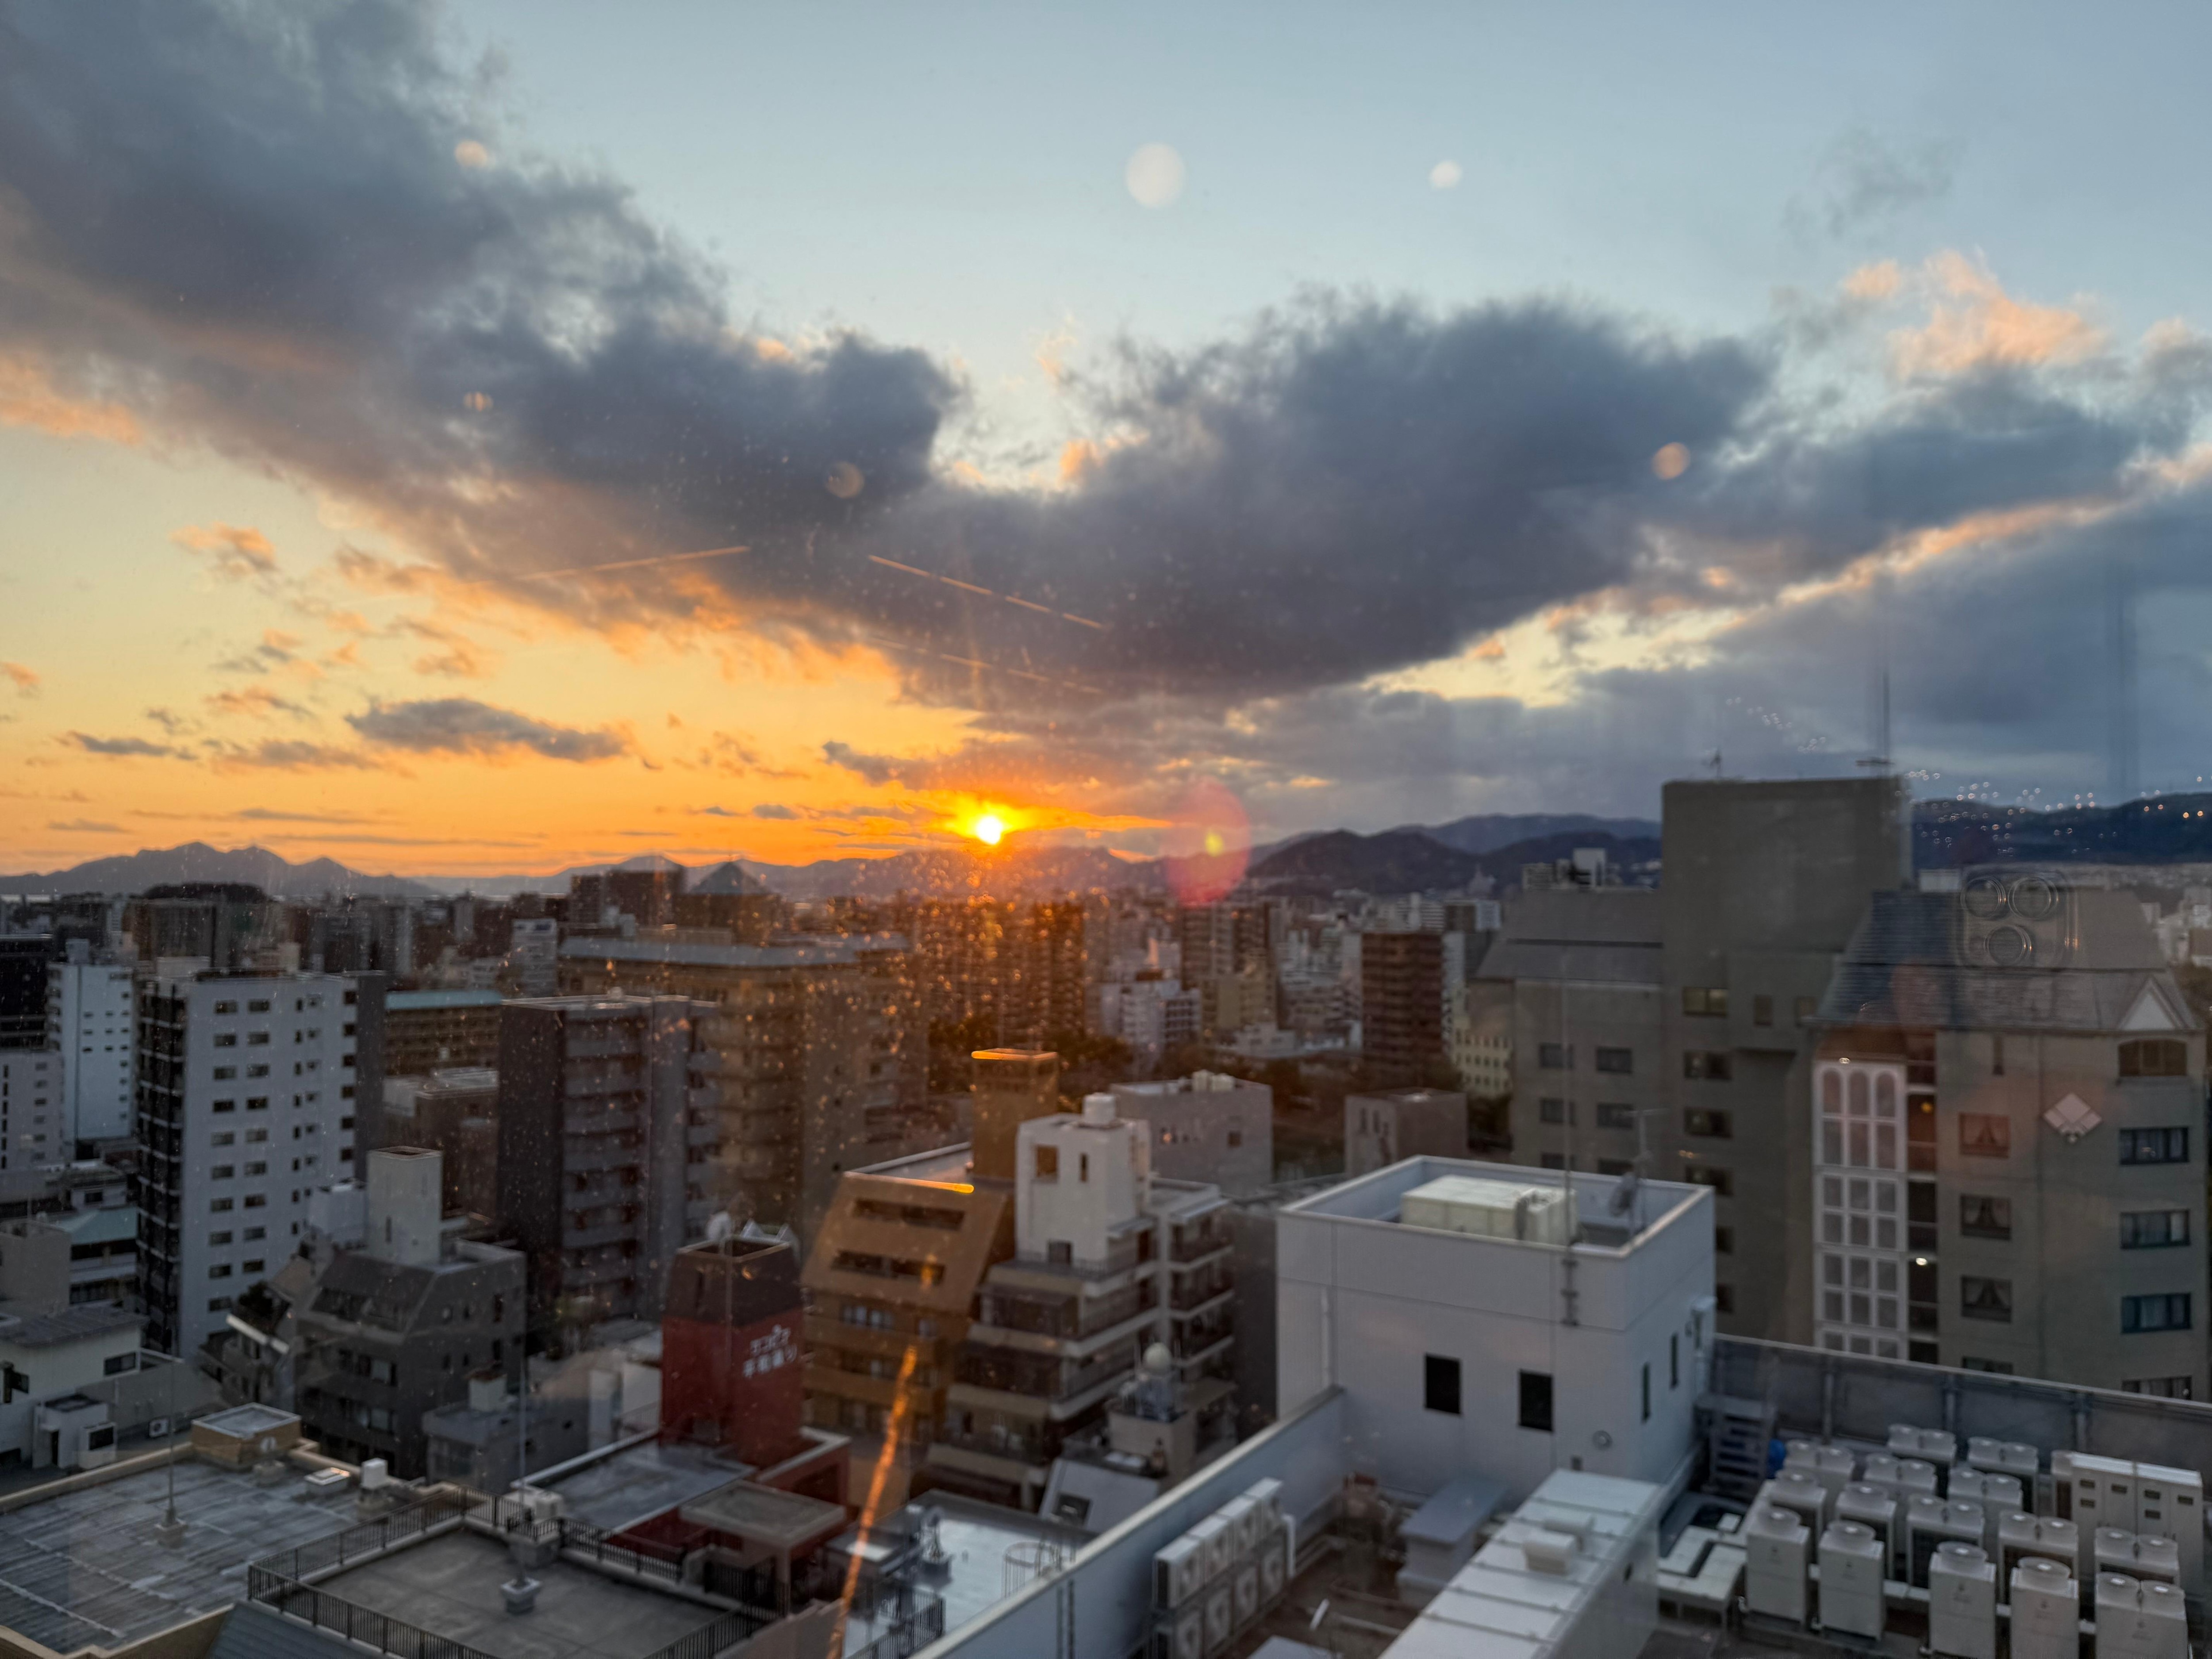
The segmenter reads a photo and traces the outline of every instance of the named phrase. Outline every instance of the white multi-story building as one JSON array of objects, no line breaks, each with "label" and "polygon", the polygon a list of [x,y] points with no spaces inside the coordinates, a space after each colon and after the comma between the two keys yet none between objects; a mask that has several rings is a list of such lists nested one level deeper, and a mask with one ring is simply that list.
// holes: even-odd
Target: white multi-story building
[{"label": "white multi-story building", "polygon": [[548,998],[557,994],[560,946],[558,922],[550,917],[518,919],[513,922],[508,962],[519,994],[524,997]]},{"label": "white multi-story building", "polygon": [[64,1108],[64,1069],[60,1055],[47,1048],[0,1049],[0,1171],[21,1171],[67,1160],[73,1155]]},{"label": "white multi-story building", "polygon": [[61,1065],[62,1134],[65,1141],[122,1139],[132,1134],[134,1106],[134,989],[132,968],[129,964],[98,963],[73,953],[71,959],[52,964],[49,969],[47,1046],[58,1055]]},{"label": "white multi-story building", "polygon": [[353,1176],[356,988],[349,976],[318,974],[265,975],[202,974],[149,980],[138,1002],[137,1122],[143,1155],[134,1189],[141,1212],[141,1291],[149,1346],[187,1357],[224,1325],[234,1299],[295,1251],[311,1192]]}]

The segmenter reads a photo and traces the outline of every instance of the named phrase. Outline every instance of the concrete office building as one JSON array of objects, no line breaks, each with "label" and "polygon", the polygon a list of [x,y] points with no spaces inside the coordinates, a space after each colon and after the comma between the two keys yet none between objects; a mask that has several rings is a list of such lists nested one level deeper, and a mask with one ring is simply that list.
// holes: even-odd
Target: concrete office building
[{"label": "concrete office building", "polygon": [[1348,1176],[1361,1176],[1413,1157],[1462,1158],[1468,1152],[1467,1097],[1460,1092],[1425,1089],[1403,1089],[1346,1095],[1344,1108],[1345,1174]]},{"label": "concrete office building", "polygon": [[1643,888],[1565,886],[1524,893],[1509,910],[1503,932],[1466,994],[1483,1022],[1506,1033],[1512,1066],[1510,1133],[1515,1161],[1542,1167],[1625,1174],[1651,1139],[1655,1121],[1671,1097],[1664,1075],[1661,914],[1658,894]]},{"label": "concrete office building", "polygon": [[68,959],[51,964],[48,975],[46,1046],[59,1056],[62,1066],[60,1107],[63,1133],[72,1141],[94,1143],[125,1139],[132,1133],[135,1092],[134,976],[131,966],[92,962],[88,948],[73,945]]},{"label": "concrete office building", "polygon": [[1209,1183],[1232,1195],[1267,1188],[1273,1181],[1273,1094],[1269,1086],[1204,1070],[1184,1079],[1114,1085],[1112,1092],[1121,1116],[1144,1121],[1149,1128],[1151,1169],[1155,1176],[1171,1180]]},{"label": "concrete office building", "polygon": [[424,1413],[466,1398],[471,1376],[489,1370],[521,1376],[525,1325],[523,1256],[517,1251],[445,1237],[441,1225],[440,1155],[434,1151],[393,1146],[367,1153],[364,1243],[336,1254],[294,1317],[298,1346],[293,1363],[295,1406],[306,1431],[328,1455],[355,1463],[381,1456],[399,1479],[415,1479],[428,1471]]},{"label": "concrete office building", "polygon": [[449,989],[389,992],[385,1001],[385,1073],[392,1077],[424,1075],[434,1070],[495,1066],[498,1053],[502,998],[496,990]]},{"label": "concrete office building", "polygon": [[1806,1148],[1790,1191],[1791,1275],[1801,1286],[1789,1336],[1821,1346],[2185,1399],[2206,1397],[2204,1036],[2130,893],[2072,890],[2046,873],[2007,868],[1970,873],[1961,891],[1876,894],[1814,1018],[1818,1042],[1790,1098]]},{"label": "concrete office building", "polygon": [[356,1091],[376,1085],[356,1060],[362,990],[351,977],[320,975],[238,975],[212,972],[149,980],[141,986],[137,1013],[137,1134],[143,1148],[132,1191],[141,1214],[140,1291],[150,1347],[189,1358],[219,1328],[236,1296],[295,1251],[312,1193],[354,1175]]},{"label": "concrete office building", "polygon": [[911,953],[899,936],[860,935],[801,945],[764,946],[688,943],[647,938],[571,939],[562,947],[563,994],[676,994],[698,1002],[707,1078],[716,1091],[720,1152],[711,1169],[714,1201],[739,1218],[796,1228],[804,1237],[818,1228],[842,1174],[908,1150],[908,1114],[926,1099],[926,1034],[920,1021]]},{"label": "concrete office building", "polygon": [[945,1400],[941,1432],[927,1457],[934,1484],[1034,1510],[1059,1457],[1073,1437],[1097,1429],[1148,1346],[1164,1346],[1190,1401],[1183,1467],[1234,1437],[1229,1217],[1218,1187],[1156,1176],[1152,1125],[1118,1115],[1113,1094],[1089,1096],[1080,1114],[1049,1113],[1020,1122],[1016,1132],[1014,1254],[988,1267]]},{"label": "concrete office building", "polygon": [[1797,1202],[1811,1146],[1808,1114],[1787,1109],[1792,1073],[1836,963],[1877,892],[1893,891],[1906,881],[1905,785],[1893,777],[1872,778],[1781,781],[1680,781],[1667,784],[1662,799],[1664,1074],[1674,1097],[1650,1127],[1655,1171],[1711,1185],[1716,1195],[1716,1224],[1725,1243],[1716,1285],[1723,1329],[1744,1334],[1779,1336],[1790,1328],[1791,1309],[1803,1307],[1804,1254],[1752,1248],[1752,1240],[1783,1237],[1806,1213]]},{"label": "concrete office building", "polygon": [[1387,1488],[1429,1492],[1444,1470],[1476,1469],[1523,1495],[1561,1467],[1659,1483],[1669,1480],[1692,1439],[1700,1352],[1710,1334],[1713,1207],[1704,1191],[1676,1182],[1646,1182],[1620,1206],[1617,1181],[1455,1160],[1420,1158],[1345,1183],[1279,1212],[1278,1269],[1279,1401],[1285,1414],[1330,1387],[1345,1389],[1352,1457]]},{"label": "concrete office building", "polygon": [[274,971],[288,932],[284,908],[256,887],[244,884],[186,883],[154,888],[125,903],[121,927],[138,962],[149,964],[179,959],[196,959],[215,972]]},{"label": "concrete office building", "polygon": [[671,1258],[684,1243],[702,1234],[713,1208],[711,1160],[720,1136],[702,1029],[707,1009],[684,997],[602,995],[514,1001],[504,1007],[499,1063],[497,1219],[528,1256],[532,1327],[549,1325],[563,1304],[574,1317],[588,1305],[598,1320],[659,1316]]}]

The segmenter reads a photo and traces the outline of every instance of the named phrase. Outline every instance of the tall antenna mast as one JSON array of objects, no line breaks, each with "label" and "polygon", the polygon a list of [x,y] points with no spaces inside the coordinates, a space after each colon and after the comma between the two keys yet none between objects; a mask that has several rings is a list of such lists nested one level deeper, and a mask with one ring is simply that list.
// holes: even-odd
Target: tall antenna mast
[{"label": "tall antenna mast", "polygon": [[2135,574],[2132,558],[2124,552],[2114,555],[2108,568],[2112,690],[2110,751],[2108,756],[2109,783],[2114,805],[2126,803],[2140,793],[2136,697],[2136,647],[2134,599]]}]

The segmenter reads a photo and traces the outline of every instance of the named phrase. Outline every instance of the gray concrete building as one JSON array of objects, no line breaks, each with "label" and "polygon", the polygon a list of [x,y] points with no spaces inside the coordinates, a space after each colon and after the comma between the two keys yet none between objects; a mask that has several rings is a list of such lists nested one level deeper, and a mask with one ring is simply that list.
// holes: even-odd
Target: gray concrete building
[{"label": "gray concrete building", "polygon": [[367,1223],[362,1247],[337,1253],[294,1317],[298,1348],[293,1358],[295,1406],[307,1431],[329,1455],[353,1462],[381,1456],[400,1479],[415,1479],[428,1469],[424,1413],[466,1397],[471,1375],[489,1371],[521,1376],[525,1323],[523,1256],[515,1250],[445,1237],[441,1224],[440,1155],[427,1149],[386,1148],[367,1155]]},{"label": "gray concrete building", "polygon": [[1154,1174],[1168,1180],[1211,1182],[1231,1195],[1264,1188],[1273,1181],[1273,1093],[1268,1085],[1201,1070],[1187,1078],[1114,1085],[1111,1090],[1120,1115],[1149,1125],[1151,1167]]},{"label": "gray concrete building", "polygon": [[563,1304],[573,1323],[632,1317],[659,1318],[671,1257],[686,1241],[702,1236],[711,1209],[712,1158],[721,1138],[702,1027],[708,1007],[679,996],[588,995],[509,1002],[503,1012],[499,1071],[497,1201],[498,1224],[528,1255],[532,1326],[550,1325]]},{"label": "gray concrete building", "polygon": [[1367,1174],[1407,1158],[1419,1156],[1464,1157],[1469,1148],[1467,1097],[1459,1091],[1411,1088],[1346,1095],[1344,1106],[1345,1175],[1349,1177]]},{"label": "gray concrete building", "polygon": [[1621,1174],[1632,1168],[1666,1103],[1660,898],[1651,889],[1569,886],[1525,893],[1508,910],[1504,927],[1467,992],[1477,1018],[1509,1031],[1513,1078],[1510,1122],[1513,1159],[1522,1164]]},{"label": "gray concrete building", "polygon": [[1793,1297],[1784,1336],[1834,1351],[1917,1360],[2177,1398],[2205,1398],[2207,1349],[2197,1322],[2207,1312],[2204,1038],[2131,894],[2076,890],[2039,872],[2006,868],[1969,873],[1960,891],[1877,893],[1812,1019],[1818,1038],[1796,1079],[1789,1115],[1803,1127],[1805,1152],[1786,1188]]},{"label": "gray concrete building", "polygon": [[1801,1199],[1811,1129],[1805,1112],[1791,1109],[1791,1074],[1838,958],[1876,893],[1895,891],[1909,878],[1904,833],[1906,786],[1892,777],[1830,780],[1675,781],[1662,795],[1662,989],[1667,1109],[1650,1121],[1652,1173],[1711,1186],[1716,1197],[1717,1296],[1722,1329],[1746,1335],[1781,1337],[1807,1292],[1787,1253],[1756,1245],[1779,1237],[1804,1212]]}]

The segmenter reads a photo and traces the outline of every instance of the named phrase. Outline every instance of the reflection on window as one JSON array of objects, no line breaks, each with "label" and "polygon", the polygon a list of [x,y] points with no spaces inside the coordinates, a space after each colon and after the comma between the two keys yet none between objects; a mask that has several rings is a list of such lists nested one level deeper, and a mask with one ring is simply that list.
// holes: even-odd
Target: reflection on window
[{"label": "reflection on window", "polygon": [[1729,1080],[1732,1076],[1732,1056],[1727,1052],[1686,1051],[1683,1055],[1685,1078],[1689,1079]]},{"label": "reflection on window", "polygon": [[1729,1011],[1729,993],[1726,988],[1706,988],[1684,987],[1682,995],[1684,1014],[1694,1017],[1725,1017]]},{"label": "reflection on window", "polygon": [[1632,1049],[1626,1047],[1598,1046],[1595,1052],[1595,1067],[1601,1073],[1631,1074],[1633,1070]]},{"label": "reflection on window", "polygon": [[2003,1240],[2010,1239],[2012,1231],[2012,1206],[2009,1198],[1968,1194],[1960,1195],[1960,1232],[1970,1237]]},{"label": "reflection on window", "polygon": [[2185,1210],[2165,1210],[2137,1212],[2124,1212],[2119,1218],[2120,1247],[2124,1249],[2169,1248],[2186,1245],[2190,1241],[2189,1212]]},{"label": "reflection on window", "polygon": [[2186,1042],[2177,1038],[2134,1039],[2119,1044],[2119,1075],[2124,1078],[2178,1078],[2188,1075],[2188,1054]]},{"label": "reflection on window", "polygon": [[2123,1334],[2141,1334],[2190,1329],[2191,1323],[2191,1297],[2187,1291],[2125,1297],[2121,1303],[2121,1327]]},{"label": "reflection on window", "polygon": [[2008,1158],[2011,1143],[2011,1125],[2009,1118],[1997,1114],[1961,1113],[1959,1118],[1960,1152],[1963,1156],[1991,1158]]},{"label": "reflection on window", "polygon": [[2119,1162],[2124,1165],[2185,1163],[2189,1161],[2189,1133],[2186,1127],[2124,1129],[2118,1133]]},{"label": "reflection on window", "polygon": [[2008,1279],[1968,1275],[1960,1279],[1960,1310],[1964,1318],[2009,1322],[2012,1316],[2012,1284]]}]

